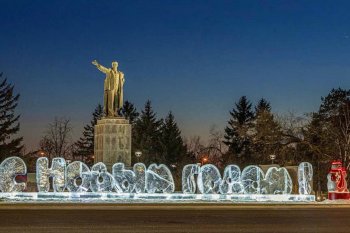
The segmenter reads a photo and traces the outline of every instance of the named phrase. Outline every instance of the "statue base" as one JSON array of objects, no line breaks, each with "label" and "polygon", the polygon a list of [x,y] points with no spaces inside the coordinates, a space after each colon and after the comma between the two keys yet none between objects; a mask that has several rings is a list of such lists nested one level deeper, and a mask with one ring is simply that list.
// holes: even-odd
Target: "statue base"
[{"label": "statue base", "polygon": [[106,117],[99,120],[95,126],[94,145],[94,149],[95,163],[102,162],[105,164],[110,172],[112,167],[114,163],[120,162],[124,163],[126,167],[131,167],[131,125],[127,119],[120,117]]}]

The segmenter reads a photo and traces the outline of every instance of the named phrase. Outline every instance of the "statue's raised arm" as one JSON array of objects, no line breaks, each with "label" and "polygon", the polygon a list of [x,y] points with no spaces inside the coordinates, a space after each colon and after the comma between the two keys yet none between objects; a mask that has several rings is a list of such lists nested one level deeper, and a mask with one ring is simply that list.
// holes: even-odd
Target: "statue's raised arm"
[{"label": "statue's raised arm", "polygon": [[92,64],[96,66],[101,72],[106,73],[110,70],[109,69],[99,64],[97,60],[93,60],[95,61],[92,61]]}]

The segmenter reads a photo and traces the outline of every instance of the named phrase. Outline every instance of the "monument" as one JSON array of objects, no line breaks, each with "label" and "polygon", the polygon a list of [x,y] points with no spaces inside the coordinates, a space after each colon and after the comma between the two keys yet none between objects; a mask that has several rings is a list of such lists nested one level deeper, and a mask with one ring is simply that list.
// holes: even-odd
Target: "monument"
[{"label": "monument", "polygon": [[127,166],[131,166],[131,125],[128,120],[121,116],[121,111],[123,104],[123,86],[125,81],[123,73],[118,70],[118,62],[114,61],[111,68],[106,68],[95,60],[91,63],[96,66],[98,70],[105,74],[104,87],[104,101],[103,110],[105,115],[102,119],[98,120],[95,126],[94,147],[95,163],[103,162],[111,172],[112,165],[117,162],[122,162]]}]

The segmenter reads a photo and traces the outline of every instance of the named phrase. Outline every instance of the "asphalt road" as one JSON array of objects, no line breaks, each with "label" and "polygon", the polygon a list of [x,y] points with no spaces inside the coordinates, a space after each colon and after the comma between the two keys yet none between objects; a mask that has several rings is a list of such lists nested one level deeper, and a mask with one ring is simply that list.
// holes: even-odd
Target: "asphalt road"
[{"label": "asphalt road", "polygon": [[58,232],[62,233],[71,232],[79,233],[94,232],[100,233],[105,232],[213,232],[276,232],[280,233],[289,232],[331,232],[335,233],[350,232],[350,206],[346,205],[269,205],[216,205],[212,204],[206,205],[147,205],[91,204],[12,204],[0,204],[0,232],[36,232]]}]

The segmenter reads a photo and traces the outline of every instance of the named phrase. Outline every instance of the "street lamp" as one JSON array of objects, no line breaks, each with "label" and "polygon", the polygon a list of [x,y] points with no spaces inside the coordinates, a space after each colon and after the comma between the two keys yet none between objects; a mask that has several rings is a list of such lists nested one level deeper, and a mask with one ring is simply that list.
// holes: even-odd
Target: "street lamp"
[{"label": "street lamp", "polygon": [[138,163],[141,156],[142,156],[142,152],[141,151],[137,151],[136,150],[135,155],[137,158]]},{"label": "street lamp", "polygon": [[276,155],[273,154],[269,155],[269,156],[272,162],[273,165],[274,163],[275,158],[276,160]]}]

